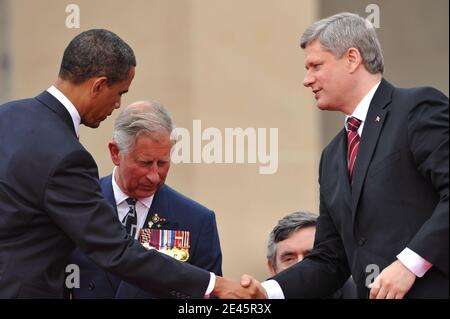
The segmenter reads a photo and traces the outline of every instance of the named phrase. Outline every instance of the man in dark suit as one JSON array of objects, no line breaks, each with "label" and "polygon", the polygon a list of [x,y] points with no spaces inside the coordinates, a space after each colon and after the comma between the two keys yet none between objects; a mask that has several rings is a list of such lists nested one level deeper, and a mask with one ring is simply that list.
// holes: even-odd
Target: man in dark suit
[{"label": "man in dark suit", "polygon": [[77,137],[80,123],[93,128],[97,127],[114,109],[119,107],[122,94],[126,93],[134,76],[136,61],[133,51],[125,42],[112,32],[97,29],[83,32],[74,38],[65,50],[58,79],[54,86],[34,98],[10,102],[0,107],[0,298],[62,298],[63,292],[65,267],[75,245],[99,266],[135,285],[153,293],[181,298],[202,298],[211,292],[220,297],[244,297],[261,292],[254,284],[247,290],[241,289],[239,284],[152,250],[148,251],[138,242],[129,236],[112,208],[102,195],[98,182],[98,173],[95,161],[79,142]]},{"label": "man in dark suit", "polygon": [[[186,256],[177,255],[178,259],[222,276],[220,243],[214,213],[208,209],[164,184],[170,167],[170,152],[174,142],[170,138],[174,127],[171,117],[163,106],[155,102],[136,102],[126,107],[117,117],[113,135],[114,139],[109,144],[110,155],[115,167],[112,175],[100,179],[100,185],[104,196],[115,209],[120,221],[125,221],[129,208],[126,200],[130,198],[137,200],[134,206],[137,216],[134,226],[129,230],[136,229],[131,235],[148,245],[165,252],[184,250]],[[151,298],[155,296],[126,282],[96,266],[78,248],[72,256],[70,263],[80,266],[80,288],[72,289],[72,298]],[[140,234],[141,230],[157,235],[166,234],[165,243],[146,242]],[[178,236],[184,236],[186,240],[182,245],[181,241],[167,242],[176,231]]]},{"label": "man in dark suit", "polygon": [[305,63],[307,71],[303,85],[312,88],[319,109],[343,112],[346,116],[345,126],[323,151],[319,171],[320,193],[320,212],[313,251],[301,262],[263,283],[270,298],[318,298],[328,295],[343,284],[351,273],[355,281],[359,298],[449,298],[449,249],[448,245],[449,211],[448,193],[449,187],[449,137],[448,98],[434,88],[398,89],[382,78],[384,68],[382,54],[374,28],[360,16],[343,12],[310,25],[303,35],[300,43],[306,54]]},{"label": "man in dark suit", "polygon": [[[317,215],[309,212],[294,212],[280,219],[269,235],[267,246],[267,263],[270,274],[273,276],[301,261],[311,252],[313,248],[316,229]],[[342,287],[326,298],[337,299],[352,299],[356,298],[356,288],[353,279],[349,278]]]}]

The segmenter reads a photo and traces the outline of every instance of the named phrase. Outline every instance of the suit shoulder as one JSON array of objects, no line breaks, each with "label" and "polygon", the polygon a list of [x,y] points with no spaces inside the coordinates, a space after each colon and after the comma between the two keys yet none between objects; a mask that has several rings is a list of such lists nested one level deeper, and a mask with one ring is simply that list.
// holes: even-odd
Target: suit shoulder
[{"label": "suit shoulder", "polygon": [[341,129],[335,136],[325,147],[323,150],[322,154],[325,154],[331,152],[333,153],[336,152],[340,141],[342,137],[343,131],[345,129]]},{"label": "suit shoulder", "polygon": [[209,209],[203,205],[177,191],[171,187],[167,185],[163,185],[161,190],[166,193],[170,200],[171,205],[178,205],[182,206],[187,207],[191,210],[203,215],[214,215],[213,211]]},{"label": "suit shoulder", "polygon": [[0,106],[0,111],[6,111],[8,108],[21,106],[29,104],[34,103],[36,102],[34,98],[26,98],[24,99],[9,101],[1,105]]},{"label": "suit shoulder", "polygon": [[112,174],[109,175],[105,176],[104,176],[99,179],[99,184],[100,184],[102,188],[110,185],[112,181]]},{"label": "suit shoulder", "polygon": [[439,102],[448,104],[448,97],[442,92],[432,87],[417,87],[413,88],[398,88],[394,89],[393,97],[401,100],[411,102],[411,104],[418,104],[426,102],[433,104],[435,102]]}]

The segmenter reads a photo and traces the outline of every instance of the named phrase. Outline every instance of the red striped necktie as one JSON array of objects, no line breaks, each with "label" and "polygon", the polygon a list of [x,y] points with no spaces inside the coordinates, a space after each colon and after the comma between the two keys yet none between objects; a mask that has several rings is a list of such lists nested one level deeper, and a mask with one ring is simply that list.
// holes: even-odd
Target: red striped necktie
[{"label": "red striped necktie", "polygon": [[362,122],[358,119],[350,116],[347,120],[347,130],[348,148],[348,152],[347,156],[348,160],[348,166],[350,182],[352,182],[352,178],[355,161],[357,156],[360,139],[358,132],[358,128],[359,128]]}]

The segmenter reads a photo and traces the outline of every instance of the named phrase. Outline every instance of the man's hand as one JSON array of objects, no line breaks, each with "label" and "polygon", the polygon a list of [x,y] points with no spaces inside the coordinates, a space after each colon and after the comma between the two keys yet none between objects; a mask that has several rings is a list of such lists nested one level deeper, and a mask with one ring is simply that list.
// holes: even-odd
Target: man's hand
[{"label": "man's hand", "polygon": [[241,276],[241,280],[240,283],[243,288],[246,288],[254,292],[255,297],[252,298],[254,299],[267,299],[267,293],[266,291],[260,283],[260,282],[256,280],[256,279],[249,275],[245,274]]},{"label": "man's hand", "polygon": [[375,279],[373,283],[368,286],[371,288],[369,298],[372,299],[402,299],[405,295],[410,290],[416,279],[416,275],[407,268],[398,260],[397,260],[383,270]]},{"label": "man's hand", "polygon": [[264,289],[258,281],[252,277],[248,275],[242,275],[240,283],[218,276],[216,276],[216,283],[212,294],[222,299],[263,299],[268,298]]}]

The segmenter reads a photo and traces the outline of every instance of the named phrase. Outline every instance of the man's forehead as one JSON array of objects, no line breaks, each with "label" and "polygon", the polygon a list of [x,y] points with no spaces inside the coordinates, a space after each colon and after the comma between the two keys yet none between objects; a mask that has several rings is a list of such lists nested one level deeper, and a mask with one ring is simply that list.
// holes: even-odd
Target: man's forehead
[{"label": "man's forehead", "polygon": [[137,136],[136,141],[135,139],[135,144],[142,144],[158,146],[165,146],[171,143],[170,134],[166,132],[157,132],[151,133],[143,132]]},{"label": "man's forehead", "polygon": [[311,45],[306,47],[305,50],[305,54],[306,58],[315,56],[323,54],[327,52],[322,46],[319,42],[318,44],[313,46]]}]

